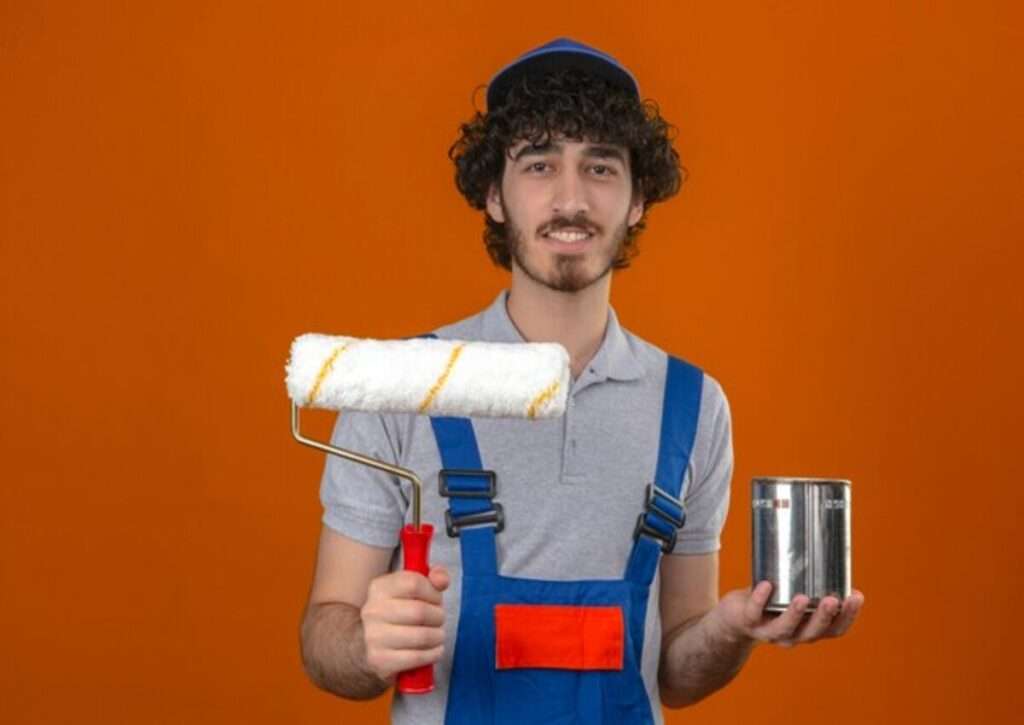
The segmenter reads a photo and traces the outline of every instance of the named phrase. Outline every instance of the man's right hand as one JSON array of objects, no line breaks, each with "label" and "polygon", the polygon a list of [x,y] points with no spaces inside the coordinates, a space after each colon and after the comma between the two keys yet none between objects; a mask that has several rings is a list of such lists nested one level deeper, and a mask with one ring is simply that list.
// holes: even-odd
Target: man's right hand
[{"label": "man's right hand", "polygon": [[442,606],[442,593],[450,584],[449,574],[443,566],[431,567],[428,577],[409,571],[398,571],[377,577],[370,582],[366,601],[360,611],[363,628],[367,665],[377,677],[389,682],[400,672],[436,662],[441,658],[444,647],[444,612]]}]

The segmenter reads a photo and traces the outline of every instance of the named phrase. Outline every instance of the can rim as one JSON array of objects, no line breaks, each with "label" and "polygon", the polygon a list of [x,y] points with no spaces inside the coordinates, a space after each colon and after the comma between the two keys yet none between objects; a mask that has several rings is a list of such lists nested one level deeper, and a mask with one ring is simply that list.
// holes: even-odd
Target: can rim
[{"label": "can rim", "polygon": [[816,477],[784,477],[763,476],[761,477],[753,477],[751,485],[766,484],[783,484],[796,483],[812,485],[834,485],[851,486],[851,481],[847,479],[826,478]]}]

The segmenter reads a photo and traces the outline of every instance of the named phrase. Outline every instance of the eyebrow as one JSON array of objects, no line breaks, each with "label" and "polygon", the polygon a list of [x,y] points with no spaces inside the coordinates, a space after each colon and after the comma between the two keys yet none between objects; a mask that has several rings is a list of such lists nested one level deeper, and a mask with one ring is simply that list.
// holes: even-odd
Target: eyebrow
[{"label": "eyebrow", "polygon": [[[541,144],[526,144],[516,152],[513,158],[514,162],[526,156],[543,155],[552,152],[561,152],[564,147],[562,143],[549,141]],[[607,159],[614,159],[626,164],[626,158],[620,149],[609,145],[596,144],[585,147],[584,156],[592,158]]]}]

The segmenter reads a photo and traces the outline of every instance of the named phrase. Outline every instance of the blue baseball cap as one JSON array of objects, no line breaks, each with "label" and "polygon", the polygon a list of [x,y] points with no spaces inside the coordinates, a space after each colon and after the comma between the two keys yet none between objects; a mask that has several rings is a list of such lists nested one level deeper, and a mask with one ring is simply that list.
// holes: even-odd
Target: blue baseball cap
[{"label": "blue baseball cap", "polygon": [[527,52],[498,72],[488,84],[487,97],[488,112],[494,110],[503,104],[510,89],[524,76],[536,76],[567,68],[574,68],[608,81],[624,90],[639,100],[639,86],[633,75],[613,57],[599,50],[567,38],[559,38]]}]

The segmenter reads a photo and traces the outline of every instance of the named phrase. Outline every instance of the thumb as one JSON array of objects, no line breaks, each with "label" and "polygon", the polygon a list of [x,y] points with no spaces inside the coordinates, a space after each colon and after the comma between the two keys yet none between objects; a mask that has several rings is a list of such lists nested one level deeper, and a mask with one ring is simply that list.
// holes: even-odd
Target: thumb
[{"label": "thumb", "polygon": [[430,570],[428,576],[430,583],[439,591],[445,591],[448,587],[450,583],[450,576],[447,570],[444,566],[433,566]]}]

